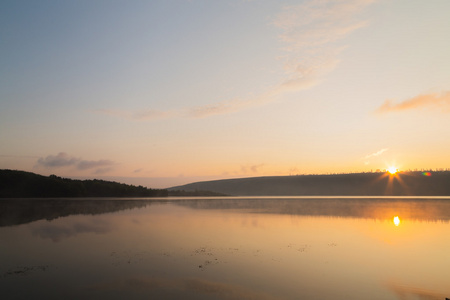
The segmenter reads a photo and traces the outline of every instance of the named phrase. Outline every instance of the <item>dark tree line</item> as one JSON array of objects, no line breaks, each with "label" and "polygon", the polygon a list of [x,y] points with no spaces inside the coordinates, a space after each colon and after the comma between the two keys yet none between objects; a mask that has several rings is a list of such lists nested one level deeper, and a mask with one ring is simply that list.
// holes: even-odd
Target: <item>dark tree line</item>
[{"label": "dark tree line", "polygon": [[34,197],[38,198],[45,197],[164,197],[168,196],[168,191],[161,189],[152,189],[141,186],[135,186],[115,182],[100,180],[76,180],[59,177],[55,175],[45,176],[40,175],[29,172],[10,170],[0,170],[0,198],[27,198]]}]

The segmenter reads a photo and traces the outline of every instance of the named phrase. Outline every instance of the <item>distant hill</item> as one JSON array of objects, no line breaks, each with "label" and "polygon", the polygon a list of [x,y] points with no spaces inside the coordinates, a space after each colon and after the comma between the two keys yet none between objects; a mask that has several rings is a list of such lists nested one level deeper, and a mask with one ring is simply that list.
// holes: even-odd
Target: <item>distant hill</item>
[{"label": "distant hill", "polygon": [[199,182],[169,188],[169,193],[173,190],[182,190],[186,191],[205,190],[217,193],[238,196],[450,196],[450,171],[442,171],[438,172],[428,172],[427,176],[419,172],[400,172],[394,175],[390,175],[387,173],[363,173],[328,175],[306,175],[290,176],[260,177],[233,179],[219,180]]},{"label": "distant hill", "polygon": [[38,198],[57,197],[164,197],[168,195],[168,191],[159,189],[151,189],[141,186],[135,186],[115,182],[100,180],[75,180],[59,177],[54,175],[44,176],[29,172],[10,170],[0,170],[0,198],[29,198],[34,197]]}]

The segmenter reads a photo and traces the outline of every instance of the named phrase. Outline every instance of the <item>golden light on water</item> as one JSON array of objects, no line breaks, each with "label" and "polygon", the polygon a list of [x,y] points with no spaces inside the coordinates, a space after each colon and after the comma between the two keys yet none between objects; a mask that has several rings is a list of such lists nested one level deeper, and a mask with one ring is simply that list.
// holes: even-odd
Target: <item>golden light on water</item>
[{"label": "golden light on water", "polygon": [[400,222],[401,222],[399,217],[397,216],[396,215],[393,219],[394,224],[396,225],[394,226],[399,226]]}]

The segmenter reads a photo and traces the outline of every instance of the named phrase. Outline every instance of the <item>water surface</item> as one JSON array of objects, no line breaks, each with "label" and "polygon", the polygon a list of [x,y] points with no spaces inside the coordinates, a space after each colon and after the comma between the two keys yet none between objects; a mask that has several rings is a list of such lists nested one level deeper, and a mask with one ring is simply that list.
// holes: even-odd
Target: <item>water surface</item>
[{"label": "water surface", "polygon": [[450,296],[450,199],[440,198],[261,198],[250,198],[172,199],[111,199],[107,200],[89,199],[0,200],[0,287],[2,298],[95,299],[103,298],[122,299],[329,299],[443,299]]}]

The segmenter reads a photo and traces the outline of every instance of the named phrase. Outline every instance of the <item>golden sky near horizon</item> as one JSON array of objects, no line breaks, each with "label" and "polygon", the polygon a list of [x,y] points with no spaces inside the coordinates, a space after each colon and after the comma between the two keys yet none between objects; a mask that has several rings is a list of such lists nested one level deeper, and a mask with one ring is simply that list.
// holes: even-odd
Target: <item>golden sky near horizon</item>
[{"label": "golden sky near horizon", "polygon": [[3,1],[0,5],[1,74],[0,87],[0,168],[17,169],[48,175],[129,180],[140,178],[139,184],[156,187],[165,187],[200,180],[236,177],[373,171],[395,165],[399,170],[450,168],[450,2],[446,0],[363,0],[253,1],[157,0],[153,1]]}]

